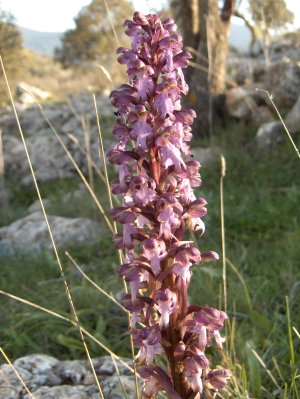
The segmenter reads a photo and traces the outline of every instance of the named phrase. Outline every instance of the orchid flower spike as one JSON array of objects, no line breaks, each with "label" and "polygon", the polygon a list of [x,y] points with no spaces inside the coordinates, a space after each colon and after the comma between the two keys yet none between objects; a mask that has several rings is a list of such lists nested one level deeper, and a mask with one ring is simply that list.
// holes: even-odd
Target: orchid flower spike
[{"label": "orchid flower spike", "polygon": [[[111,164],[119,166],[119,176],[111,183],[113,193],[122,196],[122,205],[112,210],[112,218],[123,226],[122,233],[114,236],[115,246],[125,251],[125,263],[119,267],[119,272],[131,286],[130,294],[125,295],[124,304],[132,315],[130,329],[135,344],[138,348],[137,359],[140,375],[144,379],[143,398],[153,398],[162,390],[171,399],[187,399],[193,397],[213,397],[219,389],[224,388],[230,375],[230,371],[220,368],[212,369],[204,351],[214,342],[220,351],[224,340],[219,332],[227,318],[225,313],[213,308],[189,304],[188,289],[194,267],[202,261],[218,260],[218,255],[213,251],[202,253],[191,242],[184,239],[188,229],[202,236],[205,230],[203,219],[207,211],[205,198],[196,198],[194,191],[201,183],[199,162],[190,158],[191,126],[196,115],[192,109],[182,109],[181,96],[189,91],[182,70],[187,67],[191,54],[183,49],[182,40],[172,19],[161,21],[157,15],[135,12],[132,20],[125,21],[126,34],[132,38],[132,47],[117,49],[118,61],[126,66],[129,81],[111,92],[111,102],[117,110],[117,119],[113,128],[113,134],[119,140],[108,155]],[[165,356],[167,366],[165,369],[157,364],[157,357]]]}]

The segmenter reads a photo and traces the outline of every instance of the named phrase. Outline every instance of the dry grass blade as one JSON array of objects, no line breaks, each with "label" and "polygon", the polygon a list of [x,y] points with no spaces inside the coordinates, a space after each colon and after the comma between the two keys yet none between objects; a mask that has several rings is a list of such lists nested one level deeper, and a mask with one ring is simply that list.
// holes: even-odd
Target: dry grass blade
[{"label": "dry grass blade", "polygon": [[[68,136],[73,142],[77,147],[83,155],[87,157],[87,153],[81,145],[79,141],[73,134],[69,133]],[[97,166],[93,160],[91,159],[92,166],[93,168],[96,172],[100,178],[105,184],[106,182],[105,177],[101,171]]]},{"label": "dry grass blade", "polygon": [[119,302],[110,294],[108,293],[104,290],[91,279],[86,274],[81,268],[70,254],[66,251],[65,253],[66,255],[70,260],[76,268],[82,275],[85,279],[91,283],[94,287],[113,302],[125,312],[128,313],[128,310]]},{"label": "dry grass blade", "polygon": [[256,91],[260,91],[266,94],[268,97],[278,116],[284,128],[291,143],[294,148],[295,151],[298,156],[299,160],[300,158],[300,154],[299,150],[296,145],[292,138],[290,133],[278,109],[273,100],[273,98],[267,90],[256,88]]},{"label": "dry grass blade", "polygon": [[[2,182],[4,178],[4,157],[3,152],[2,135],[2,130],[0,127],[0,184],[2,184]],[[0,187],[1,189],[2,187],[0,185]]]},{"label": "dry grass blade", "polygon": [[17,377],[20,381],[24,387],[26,391],[30,397],[30,398],[34,399],[34,395],[32,394],[24,381],[21,376],[18,372],[17,370],[11,362],[10,360],[2,348],[3,347],[0,347],[0,351],[7,362],[13,370]]},{"label": "dry grass blade", "polygon": [[[46,308],[27,300],[22,298],[6,292],[0,289],[0,294],[27,305],[48,314],[65,321],[73,326],[77,326],[75,322],[69,318],[51,310]],[[131,372],[134,373],[134,369],[125,362],[117,355],[105,345],[91,334],[91,333],[81,326],[81,331],[94,342],[105,351],[112,356],[117,360],[126,368]]]},{"label": "dry grass blade", "polygon": [[201,59],[208,64],[209,63],[208,58],[192,47],[189,46],[185,46],[186,50],[193,54],[197,56]]},{"label": "dry grass blade", "polygon": [[[2,134],[2,130],[0,127],[0,191],[3,192],[4,192],[5,185],[4,174],[4,156],[3,151]],[[6,197],[4,196],[5,197],[1,200],[5,203],[8,201],[4,199]]]},{"label": "dry grass blade", "polygon": [[295,366],[295,355],[294,351],[292,335],[291,320],[290,314],[289,299],[287,295],[286,298],[286,309],[287,315],[288,333],[289,340],[290,354],[290,359],[292,367],[293,369]]},{"label": "dry grass blade", "polygon": [[284,379],[280,370],[277,360],[273,357],[272,356],[272,360],[276,370],[278,374],[282,381],[284,381]]},{"label": "dry grass blade", "polygon": [[[106,184],[109,201],[111,209],[113,208],[112,196],[110,187],[106,161],[103,143],[102,133],[101,128],[99,115],[97,107],[96,98],[94,94],[93,97],[95,109],[98,129],[99,134],[100,146],[100,150],[102,157],[103,161],[106,180]],[[136,398],[139,399],[139,391],[137,379],[137,374],[135,362],[134,363],[135,356],[133,340],[130,333],[130,344],[132,356],[133,364],[134,364],[135,390]],[[121,250],[118,250],[118,254],[120,263],[121,265],[123,262],[123,255]],[[123,284],[126,294],[128,291],[127,285],[124,276],[123,279]],[[113,222],[114,233],[117,234],[117,227],[116,222]],[[130,325],[130,320],[131,316],[128,312],[128,325]]]},{"label": "dry grass blade", "polygon": [[251,351],[257,359],[269,376],[278,389],[280,389],[280,387],[277,382],[275,378],[271,372],[267,367],[263,360],[254,349],[250,347]]},{"label": "dry grass blade", "polygon": [[221,156],[221,167],[220,188],[220,202],[221,224],[221,228],[222,250],[222,258],[223,268],[222,273],[223,285],[224,305],[224,309],[226,313],[227,311],[227,293],[226,272],[226,258],[225,237],[225,233],[224,212],[224,180],[226,173],[226,162],[224,156]]},{"label": "dry grass blade", "polygon": [[114,358],[112,356],[111,358],[113,363],[119,380],[121,386],[124,393],[126,399],[129,399],[125,388],[120,374],[118,366]]},{"label": "dry grass blade", "polygon": [[69,158],[80,177],[91,195],[97,206],[106,223],[111,231],[113,232],[113,227],[103,207],[95,194],[95,193],[88,182],[80,169],[78,165],[67,148],[59,135],[49,119],[45,113],[43,107],[37,102],[36,102],[39,107],[44,118],[48,124],[51,130],[54,134]]},{"label": "dry grass blade", "polygon": [[81,120],[82,128],[83,128],[86,153],[87,167],[88,170],[89,184],[90,185],[92,190],[95,191],[94,184],[94,180],[92,162],[91,153],[90,132],[90,127],[89,120],[85,117],[82,116]]},{"label": "dry grass blade", "polygon": [[99,64],[98,67],[102,72],[110,84],[112,88],[112,86],[113,84],[111,76],[108,71],[103,65]]},{"label": "dry grass blade", "polygon": [[77,327],[84,347],[89,361],[91,365],[99,391],[101,399],[105,399],[104,398],[101,387],[95,372],[83,334],[80,326],[79,321],[75,307],[72,299],[70,291],[63,269],[62,264],[59,257],[56,245],[52,232],[48,217],[46,213],[45,209],[38,185],[29,154],[27,146],[15,106],[9,84],[4,66],[0,55],[0,60],[6,84],[11,102],[17,123],[18,127],[29,165],[34,184],[40,203],[42,210],[49,234],[52,246],[59,269],[61,278],[63,281],[66,294],[68,300],[73,314],[75,318]]},{"label": "dry grass blade", "polygon": [[249,292],[246,284],[242,276],[239,272],[235,265],[227,258],[226,257],[226,261],[228,264],[236,274],[240,281],[244,289],[245,297],[246,297],[249,308],[251,310],[253,309],[251,300]]},{"label": "dry grass blade", "polygon": [[108,19],[110,23],[114,36],[117,46],[118,47],[120,47],[120,43],[118,37],[113,23],[111,18],[108,5],[106,0],[103,0],[105,7]]},{"label": "dry grass blade", "polygon": [[297,329],[293,326],[293,329],[296,334],[300,340],[300,334]]},{"label": "dry grass blade", "polygon": [[[99,133],[100,149],[104,167],[105,180],[107,191],[110,206],[111,210],[113,207],[112,196],[110,188],[108,173],[107,168],[107,163],[106,161],[104,148],[102,134],[98,109],[97,108],[96,98],[95,94],[93,94],[93,98],[96,116],[98,132]],[[116,234],[116,224],[114,221],[114,231]]]}]

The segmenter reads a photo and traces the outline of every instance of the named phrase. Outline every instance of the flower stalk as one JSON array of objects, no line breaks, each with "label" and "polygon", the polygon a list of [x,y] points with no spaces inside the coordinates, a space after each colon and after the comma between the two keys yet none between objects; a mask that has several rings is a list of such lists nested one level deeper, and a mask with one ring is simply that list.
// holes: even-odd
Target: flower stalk
[{"label": "flower stalk", "polygon": [[[227,316],[224,312],[205,306],[189,305],[188,288],[192,273],[191,269],[201,262],[219,259],[214,250],[203,254],[186,239],[187,230],[203,235],[205,228],[202,218],[207,212],[205,199],[196,197],[193,190],[201,185],[199,162],[190,158],[191,126],[196,115],[192,109],[182,109],[180,96],[189,92],[181,69],[188,66],[190,53],[183,50],[182,39],[176,32],[176,25],[172,19],[161,21],[157,15],[146,15],[136,12],[132,19],[125,22],[126,32],[133,40],[131,49],[122,47],[117,50],[119,63],[126,65],[129,81],[111,92],[111,102],[117,109],[117,118],[112,131],[119,141],[108,155],[111,164],[119,166],[119,177],[111,182],[112,193],[122,196],[122,205],[111,210],[113,219],[123,225],[122,233],[114,235],[114,242],[117,248],[125,251],[125,261],[119,268],[119,273],[130,284],[130,292],[124,296],[124,305],[131,313],[130,332],[138,349],[137,360],[139,373],[144,380],[143,398],[153,398],[162,390],[171,399],[211,398],[226,385],[231,372],[221,368],[212,369],[204,350],[214,342],[220,350],[224,341],[219,332]],[[163,355],[168,367],[159,366],[158,359]]]}]

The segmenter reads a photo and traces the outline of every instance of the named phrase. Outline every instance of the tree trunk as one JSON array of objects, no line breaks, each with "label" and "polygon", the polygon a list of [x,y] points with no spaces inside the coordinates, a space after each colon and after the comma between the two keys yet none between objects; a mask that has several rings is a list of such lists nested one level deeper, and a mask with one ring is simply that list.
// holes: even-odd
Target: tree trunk
[{"label": "tree trunk", "polygon": [[209,59],[208,34],[207,23],[209,16],[209,9],[208,0],[199,0],[198,3],[199,26],[198,41],[196,49],[197,53],[196,64],[193,69],[191,67],[191,76],[187,76],[189,87],[190,85],[190,91],[187,99],[188,105],[195,109],[197,116],[194,125],[194,131],[196,135],[207,136],[211,135],[211,117],[210,119],[211,111],[211,103],[210,99],[211,97],[210,88]]},{"label": "tree trunk", "polygon": [[230,19],[234,11],[235,4],[235,0],[224,0],[222,9],[220,10],[218,4],[218,0],[173,0],[173,5],[176,16],[179,23],[185,46],[190,47],[192,52],[195,56],[186,76],[186,80],[190,87],[190,91],[187,100],[187,106],[195,109],[197,113],[198,117],[194,126],[194,130],[201,136],[206,137],[213,134],[212,122],[213,118],[212,100],[214,96],[220,95],[224,92],[226,84],[226,67],[228,48],[228,38],[230,30]]}]

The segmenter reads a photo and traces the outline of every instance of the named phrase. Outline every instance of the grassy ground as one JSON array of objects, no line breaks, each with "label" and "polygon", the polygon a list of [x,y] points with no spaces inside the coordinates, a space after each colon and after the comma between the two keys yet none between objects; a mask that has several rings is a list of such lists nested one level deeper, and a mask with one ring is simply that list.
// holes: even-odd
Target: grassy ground
[{"label": "grassy ground", "polygon": [[[230,318],[230,327],[228,333],[228,359],[239,381],[232,385],[232,397],[247,398],[247,391],[252,398],[298,398],[300,394],[300,377],[296,378],[300,363],[299,338],[294,330],[288,331],[288,327],[300,330],[299,294],[300,288],[300,217],[299,213],[300,193],[300,164],[288,140],[269,151],[258,152],[253,141],[255,130],[252,126],[232,125],[217,136],[214,144],[223,147],[227,163],[227,172],[224,182],[224,197],[226,241],[228,295],[228,311]],[[83,357],[84,353],[76,330],[63,322],[11,300],[0,296],[0,343],[12,358],[34,352],[48,353],[60,358]],[[36,256],[32,255],[2,259],[0,273],[0,288],[66,315],[70,314],[68,305],[55,261],[51,254],[45,253]],[[120,310],[106,299],[78,274],[62,250],[62,259],[82,324],[119,354],[128,354],[127,320]],[[113,248],[109,230],[95,242],[85,246],[67,249],[91,277],[104,289],[117,293],[123,288],[115,272],[119,260]],[[221,254],[220,208],[219,192],[220,168],[219,162],[202,167],[203,185],[199,193],[207,199],[209,212],[206,218],[207,233],[197,243],[202,251],[214,249]],[[222,282],[222,261],[210,266],[195,266],[191,289],[191,302],[219,307]],[[68,208],[60,206],[63,196],[79,184],[76,178],[45,186],[42,190],[52,201],[52,213],[65,216],[82,216],[94,217],[95,210],[88,195],[70,204]],[[15,192],[15,199],[8,206],[6,213],[11,221],[26,212],[26,208],[35,197],[32,191],[23,191],[11,185]],[[103,198],[104,186],[97,182],[95,191]],[[91,350],[93,356],[103,353],[92,343]],[[291,320],[288,324],[286,296],[288,300]],[[200,145],[196,139],[193,145]]]}]

